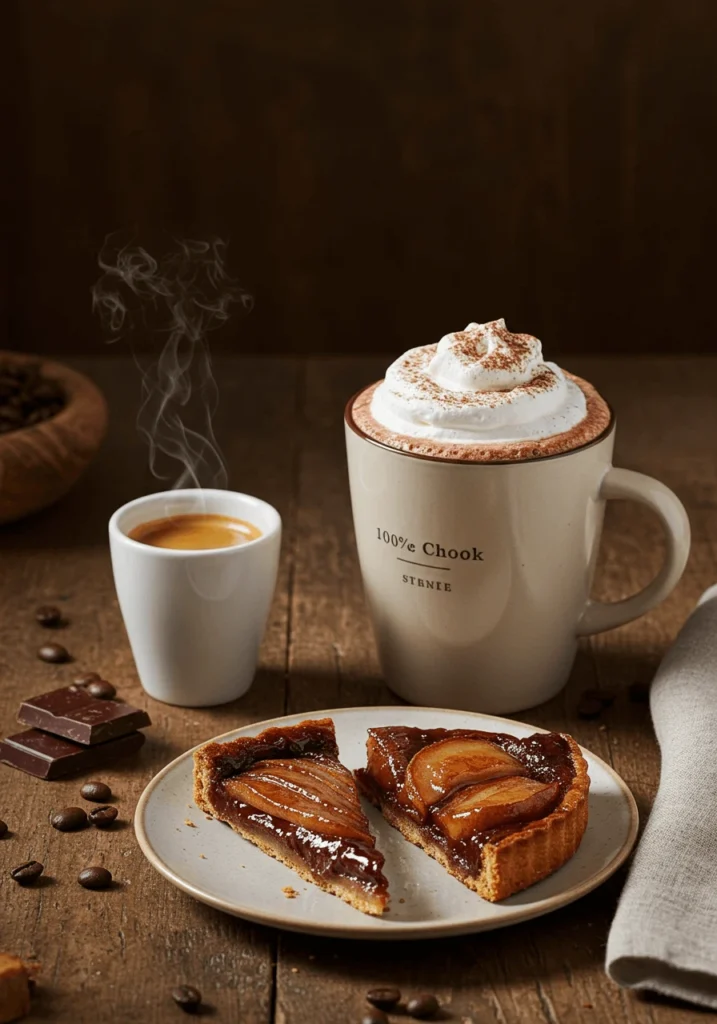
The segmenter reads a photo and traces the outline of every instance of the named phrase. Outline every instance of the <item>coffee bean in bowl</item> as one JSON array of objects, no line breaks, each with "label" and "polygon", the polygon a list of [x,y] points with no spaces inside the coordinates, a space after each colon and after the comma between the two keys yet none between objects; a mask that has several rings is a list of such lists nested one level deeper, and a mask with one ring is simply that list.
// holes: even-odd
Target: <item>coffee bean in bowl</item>
[{"label": "coffee bean in bowl", "polygon": [[38,607],[35,612],[35,618],[38,624],[46,628],[53,628],[59,626],[62,621],[62,614],[59,608],[47,605]]},{"label": "coffee bean in bowl", "polygon": [[113,824],[117,817],[118,813],[117,808],[111,805],[96,807],[90,811],[88,817],[91,824],[98,828],[103,829],[109,828]]},{"label": "coffee bean in bowl", "polygon": [[106,784],[99,781],[91,781],[84,784],[80,791],[81,796],[86,800],[105,804],[111,799],[112,795],[110,787]]},{"label": "coffee bean in bowl", "polygon": [[13,879],[21,885],[29,885],[34,883],[40,876],[43,872],[44,868],[42,864],[36,861],[31,860],[11,870],[10,874]]},{"label": "coffee bean in bowl", "polygon": [[97,890],[106,888],[112,883],[112,875],[107,869],[97,866],[93,866],[83,869],[78,876],[78,882],[85,888],[93,890]]},{"label": "coffee bean in bowl", "polygon": [[171,994],[173,1000],[181,1009],[188,1013],[196,1013],[201,1004],[202,998],[201,992],[193,986],[185,985],[181,985],[172,989]]},{"label": "coffee bean in bowl", "polygon": [[66,662],[70,659],[69,653],[65,647],[56,643],[49,643],[41,646],[38,650],[37,654],[40,659],[48,663],[60,664]]},{"label": "coffee bean in bowl", "polygon": [[63,832],[76,831],[83,828],[87,825],[87,814],[82,808],[70,806],[53,813],[50,817],[50,822],[53,828]]}]

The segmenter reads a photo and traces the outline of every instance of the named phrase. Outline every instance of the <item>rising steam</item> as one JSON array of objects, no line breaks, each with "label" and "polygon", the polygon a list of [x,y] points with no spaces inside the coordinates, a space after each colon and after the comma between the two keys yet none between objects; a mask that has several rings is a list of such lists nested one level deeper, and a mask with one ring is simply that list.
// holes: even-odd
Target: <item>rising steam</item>
[{"label": "rising steam", "polygon": [[97,260],[103,273],[92,289],[92,303],[112,341],[141,330],[149,334],[160,351],[156,360],[142,370],[142,399],[136,426],[148,438],[150,470],[157,479],[170,480],[174,475],[166,460],[174,460],[183,467],[171,486],[177,488],[191,486],[227,487],[227,467],[214,435],[212,420],[218,401],[218,391],[212,371],[207,335],[228,320],[231,305],[237,303],[247,312],[252,307],[252,297],[227,275],[223,257],[224,243],[184,240],[158,261],[141,247],[117,246],[107,240]]}]

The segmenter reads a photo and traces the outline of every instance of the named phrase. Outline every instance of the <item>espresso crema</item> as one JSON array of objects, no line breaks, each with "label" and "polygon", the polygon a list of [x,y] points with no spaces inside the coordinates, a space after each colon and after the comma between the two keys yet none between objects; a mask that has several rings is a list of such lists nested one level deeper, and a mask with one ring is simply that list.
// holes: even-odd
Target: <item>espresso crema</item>
[{"label": "espresso crema", "polygon": [[128,535],[131,539],[150,546],[181,550],[203,550],[233,547],[261,537],[261,531],[253,524],[246,521],[218,514],[190,513],[160,518],[143,523],[131,530]]},{"label": "espresso crema", "polygon": [[532,335],[511,333],[502,319],[484,324],[470,323],[465,330],[446,335],[438,343],[409,350],[388,368],[385,379],[359,393],[351,408],[354,425],[368,437],[408,453],[431,457],[481,462],[518,461],[568,452],[595,440],[610,426],[610,408],[591,384],[543,359],[541,342]]}]

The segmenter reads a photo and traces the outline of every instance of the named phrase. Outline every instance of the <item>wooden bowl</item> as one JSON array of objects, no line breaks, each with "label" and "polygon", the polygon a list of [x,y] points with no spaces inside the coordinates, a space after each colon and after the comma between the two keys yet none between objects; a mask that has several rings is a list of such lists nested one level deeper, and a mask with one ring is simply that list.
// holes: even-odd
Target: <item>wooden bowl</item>
[{"label": "wooden bowl", "polygon": [[63,409],[52,418],[32,426],[0,435],[0,524],[11,522],[50,505],[65,495],[80,477],[98,450],[106,431],[108,414],[105,399],[97,387],[85,376],[63,365],[37,357],[0,350],[0,361],[7,363],[39,363],[42,375],[60,382],[65,390],[66,403]]}]

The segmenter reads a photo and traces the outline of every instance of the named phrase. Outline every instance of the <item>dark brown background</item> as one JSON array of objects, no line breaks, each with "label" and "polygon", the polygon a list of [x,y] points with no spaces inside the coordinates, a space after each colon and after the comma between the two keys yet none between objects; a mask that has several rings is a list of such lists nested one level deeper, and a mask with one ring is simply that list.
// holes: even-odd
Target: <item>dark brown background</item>
[{"label": "dark brown background", "polygon": [[512,327],[537,332],[550,352],[715,352],[713,251],[717,218],[715,0],[340,0],[4,0],[4,52],[11,60],[5,173],[8,202],[7,314],[11,346],[27,350],[99,352],[103,345],[88,304],[97,251],[107,233],[118,229],[158,250],[171,235],[228,238],[232,268],[256,295],[256,311],[225,329],[218,343],[244,352],[386,352],[428,342],[470,320],[505,316]]}]

